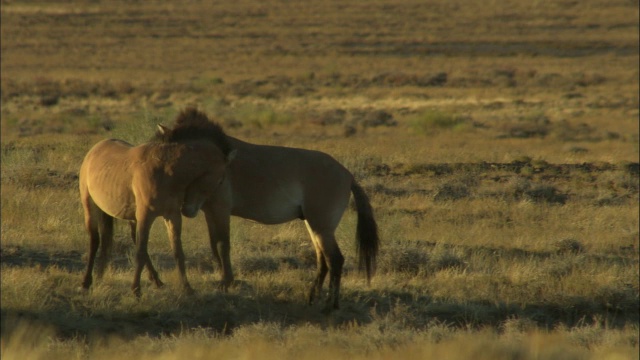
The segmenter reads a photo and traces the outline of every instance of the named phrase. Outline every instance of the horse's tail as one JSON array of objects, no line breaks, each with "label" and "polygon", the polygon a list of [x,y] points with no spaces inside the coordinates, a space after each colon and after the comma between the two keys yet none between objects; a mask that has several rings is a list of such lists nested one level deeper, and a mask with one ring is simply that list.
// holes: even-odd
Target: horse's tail
[{"label": "horse's tail", "polygon": [[368,284],[375,271],[377,253],[378,255],[379,240],[377,224],[374,218],[372,208],[368,197],[360,185],[354,180],[351,186],[351,190],[354,197],[357,210],[358,218],[356,234],[356,245],[359,261],[359,269],[366,271],[367,280]]}]

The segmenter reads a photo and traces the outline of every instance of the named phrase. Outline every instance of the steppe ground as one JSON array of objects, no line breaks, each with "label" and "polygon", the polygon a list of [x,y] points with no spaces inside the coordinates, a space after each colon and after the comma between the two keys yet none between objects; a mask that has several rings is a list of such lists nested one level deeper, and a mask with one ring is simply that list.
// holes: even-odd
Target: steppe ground
[{"label": "steppe ground", "polygon": [[[2,359],[207,359],[211,358],[338,359],[621,359],[638,358],[639,317],[639,5],[637,0],[464,1],[460,0],[206,2],[200,1],[1,1],[1,138],[2,144],[1,341]],[[377,273],[369,287],[355,269],[355,212],[348,208],[337,234],[346,260],[341,309],[325,316],[319,306],[307,307],[304,296],[315,270],[314,252],[302,222],[265,226],[234,218],[232,222],[232,260],[238,281],[227,294],[218,291],[219,272],[212,264],[203,215],[183,223],[189,278],[198,293],[187,297],[177,291],[178,278],[161,220],[155,223],[149,250],[167,286],[157,290],[146,280],[140,302],[130,293],[132,248],[125,225],[118,224],[112,267],[90,292],[78,292],[88,247],[77,190],[77,173],[84,154],[99,139],[114,137],[141,144],[153,134],[156,123],[170,124],[179,110],[193,104],[221,123],[229,134],[251,142],[310,148],[329,153],[349,168],[371,197],[382,239]]]}]

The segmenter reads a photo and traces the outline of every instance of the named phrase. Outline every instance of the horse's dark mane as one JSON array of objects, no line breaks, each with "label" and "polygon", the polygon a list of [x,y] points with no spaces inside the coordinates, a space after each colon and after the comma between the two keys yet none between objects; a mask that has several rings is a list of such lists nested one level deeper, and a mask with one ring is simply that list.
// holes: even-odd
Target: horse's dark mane
[{"label": "horse's dark mane", "polygon": [[208,140],[217,145],[226,157],[233,149],[225,133],[220,125],[210,120],[206,114],[193,107],[188,107],[180,112],[175,121],[174,127],[163,134],[158,133],[153,140],[164,143],[173,142],[182,142],[192,140]]}]

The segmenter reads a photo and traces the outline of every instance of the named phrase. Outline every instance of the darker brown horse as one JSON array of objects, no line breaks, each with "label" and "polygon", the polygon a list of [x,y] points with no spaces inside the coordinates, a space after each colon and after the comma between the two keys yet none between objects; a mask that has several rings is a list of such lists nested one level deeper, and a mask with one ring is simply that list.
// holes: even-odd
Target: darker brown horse
[{"label": "darker brown horse", "polygon": [[[163,286],[150,260],[147,249],[150,228],[156,217],[160,216],[164,218],[174,254],[181,277],[182,286],[185,291],[192,292],[186,276],[184,257],[181,242],[181,216],[194,217],[207,199],[218,190],[217,186],[224,180],[228,165],[235,153],[220,127],[212,123],[201,122],[197,125],[179,126],[174,129],[168,129],[160,126],[154,141],[137,146],[115,139],[101,141],[88,152],[82,164],[79,177],[80,194],[85,216],[85,225],[90,235],[89,259],[82,287],[88,289],[92,283],[92,272],[98,248],[101,248],[96,270],[99,278],[102,274],[112,242],[114,218],[129,220],[132,224],[132,235],[136,244],[135,271],[132,289],[137,296],[141,295],[140,276],[143,266],[147,267],[150,277],[158,286]],[[182,112],[181,117],[198,115],[192,112]]]},{"label": "darker brown horse", "polygon": [[[294,148],[250,144],[228,136],[228,140],[237,153],[234,160],[229,166],[225,180],[220,186],[211,184],[219,189],[202,207],[206,217],[214,258],[222,271],[222,283],[225,290],[234,280],[230,262],[229,246],[230,216],[237,216],[265,224],[278,224],[297,219],[304,221],[313,242],[317,257],[317,274],[309,290],[308,301],[311,305],[322,288],[326,275],[329,274],[329,294],[326,308],[338,308],[341,276],[344,259],[335,237],[335,231],[353,193],[358,215],[356,235],[360,269],[365,269],[368,281],[373,276],[379,241],[377,227],[368,197],[349,171],[329,155],[321,152]],[[182,119],[197,122],[206,121],[206,114]]]}]

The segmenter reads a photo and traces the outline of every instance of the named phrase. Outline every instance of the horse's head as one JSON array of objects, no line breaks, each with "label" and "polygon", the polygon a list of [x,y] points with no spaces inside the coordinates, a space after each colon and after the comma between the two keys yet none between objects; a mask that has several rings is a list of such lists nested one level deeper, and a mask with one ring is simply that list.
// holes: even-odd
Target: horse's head
[{"label": "horse's head", "polygon": [[204,156],[201,163],[194,162],[195,168],[193,173],[197,174],[199,169],[201,174],[194,179],[186,188],[184,199],[181,209],[182,215],[191,218],[195,217],[206,201],[219,192],[220,188],[225,184],[227,168],[235,156],[236,150],[232,150],[227,156],[222,159],[219,157]]},{"label": "horse's head", "polygon": [[188,169],[183,169],[182,174],[189,174],[188,184],[181,209],[183,215],[189,217],[195,217],[202,206],[214,193],[218,192],[225,179],[225,174],[228,166],[235,156],[236,150],[232,148],[227,136],[219,125],[209,120],[206,114],[194,108],[187,108],[180,113],[176,120],[176,124],[172,129],[158,124],[155,140],[167,143],[177,143],[185,145],[188,149],[185,157],[190,159]]},{"label": "horse's head", "polygon": [[[194,181],[186,190],[181,210],[182,215],[190,218],[194,218],[203,205],[211,196],[213,187],[209,181],[214,181],[212,176],[204,175]],[[220,178],[219,182],[223,182],[224,178]]]}]

